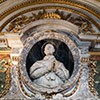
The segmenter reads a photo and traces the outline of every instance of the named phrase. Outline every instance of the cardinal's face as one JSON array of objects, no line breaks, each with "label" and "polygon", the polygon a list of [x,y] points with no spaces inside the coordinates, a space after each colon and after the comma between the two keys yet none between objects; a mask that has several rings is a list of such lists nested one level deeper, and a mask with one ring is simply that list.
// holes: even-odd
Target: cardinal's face
[{"label": "cardinal's face", "polygon": [[45,47],[44,53],[47,55],[51,55],[50,54],[52,55],[55,51],[54,46],[51,44],[47,44]]}]

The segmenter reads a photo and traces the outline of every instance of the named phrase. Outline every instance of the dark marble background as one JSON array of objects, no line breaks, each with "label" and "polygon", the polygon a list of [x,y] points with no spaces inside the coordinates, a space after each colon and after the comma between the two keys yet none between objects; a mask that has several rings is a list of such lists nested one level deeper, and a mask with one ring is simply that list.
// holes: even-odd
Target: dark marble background
[{"label": "dark marble background", "polygon": [[47,43],[52,43],[54,45],[55,49],[54,55],[58,61],[62,62],[69,71],[70,73],[70,77],[72,73],[74,68],[74,62],[72,54],[66,44],[58,40],[54,39],[44,39],[46,40],[42,40],[38,42],[34,45],[33,46],[29,52],[28,56],[27,57],[26,63],[26,67],[29,77],[30,75],[29,74],[29,70],[32,65],[37,61],[40,60],[42,60],[45,55],[44,52],[44,48]]}]

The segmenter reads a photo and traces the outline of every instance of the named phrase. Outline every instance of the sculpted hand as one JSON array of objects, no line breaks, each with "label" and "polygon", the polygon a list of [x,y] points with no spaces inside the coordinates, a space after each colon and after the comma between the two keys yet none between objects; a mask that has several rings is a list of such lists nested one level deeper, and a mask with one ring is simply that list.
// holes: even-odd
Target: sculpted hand
[{"label": "sculpted hand", "polygon": [[50,72],[52,68],[52,64],[51,63],[48,67],[48,69]]},{"label": "sculpted hand", "polygon": [[55,62],[56,61],[52,62],[53,63],[49,66],[49,70],[55,72],[56,71]]}]

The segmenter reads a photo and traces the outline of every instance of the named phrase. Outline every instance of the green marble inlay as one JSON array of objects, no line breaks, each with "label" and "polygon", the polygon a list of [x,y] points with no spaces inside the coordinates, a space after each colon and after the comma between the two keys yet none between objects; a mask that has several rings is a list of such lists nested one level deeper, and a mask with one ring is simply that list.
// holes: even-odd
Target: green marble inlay
[{"label": "green marble inlay", "polygon": [[2,91],[3,91],[6,84],[6,73],[7,67],[6,69],[5,64],[8,62],[4,59],[2,60],[0,60],[0,93],[2,93]]},{"label": "green marble inlay", "polygon": [[6,73],[4,72],[0,72],[0,93],[2,93],[3,89],[4,91],[6,77]]},{"label": "green marble inlay", "polygon": [[97,72],[94,76],[94,88],[95,88],[97,92],[99,97],[100,97],[100,61],[97,61],[96,66],[96,70]]}]

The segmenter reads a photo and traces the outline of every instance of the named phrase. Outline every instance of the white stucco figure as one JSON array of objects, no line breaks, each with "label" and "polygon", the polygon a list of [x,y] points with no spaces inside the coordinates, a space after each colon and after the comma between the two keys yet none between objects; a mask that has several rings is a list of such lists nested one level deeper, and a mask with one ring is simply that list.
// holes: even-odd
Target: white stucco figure
[{"label": "white stucco figure", "polygon": [[43,60],[38,61],[33,64],[30,69],[30,76],[33,80],[33,82],[43,87],[50,88],[54,88],[58,86],[63,84],[69,77],[69,71],[64,67],[63,63],[60,62],[56,60],[56,59],[53,55],[53,54],[55,51],[55,49],[53,45],[51,44],[47,44],[45,47],[44,52],[46,55],[43,59]]}]

